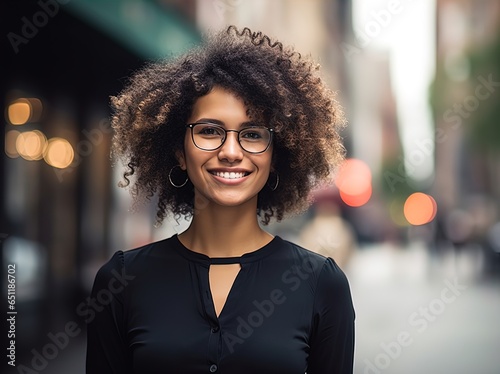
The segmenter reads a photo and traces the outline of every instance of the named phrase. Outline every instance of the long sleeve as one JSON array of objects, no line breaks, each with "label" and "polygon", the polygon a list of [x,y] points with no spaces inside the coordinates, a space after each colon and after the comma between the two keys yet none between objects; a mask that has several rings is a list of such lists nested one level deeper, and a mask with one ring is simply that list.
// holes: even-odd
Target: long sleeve
[{"label": "long sleeve", "polygon": [[342,271],[331,258],[327,258],[319,277],[315,296],[313,318],[313,331],[311,339],[307,374],[353,374],[354,345],[354,325],[355,315],[349,285],[347,279]]},{"label": "long sleeve", "polygon": [[124,300],[127,287],[132,277],[125,273],[123,252],[117,251],[108,262],[101,267],[96,276],[90,299],[88,300],[86,373],[93,374],[132,373],[132,366],[125,339],[125,318]]}]

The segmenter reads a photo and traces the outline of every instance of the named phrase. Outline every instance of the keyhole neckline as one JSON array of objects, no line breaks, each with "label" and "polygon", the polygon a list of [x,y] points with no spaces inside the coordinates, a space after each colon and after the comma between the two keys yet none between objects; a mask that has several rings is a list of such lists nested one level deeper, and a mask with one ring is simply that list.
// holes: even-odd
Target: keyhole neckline
[{"label": "keyhole neckline", "polygon": [[212,264],[237,264],[235,263],[243,264],[260,260],[265,257],[271,254],[280,247],[280,243],[284,242],[279,236],[275,236],[265,245],[253,251],[246,253],[239,257],[209,257],[205,255],[194,251],[184,246],[179,240],[177,234],[173,237],[175,242],[174,249],[180,253],[183,256],[190,260],[204,264],[208,266]]}]

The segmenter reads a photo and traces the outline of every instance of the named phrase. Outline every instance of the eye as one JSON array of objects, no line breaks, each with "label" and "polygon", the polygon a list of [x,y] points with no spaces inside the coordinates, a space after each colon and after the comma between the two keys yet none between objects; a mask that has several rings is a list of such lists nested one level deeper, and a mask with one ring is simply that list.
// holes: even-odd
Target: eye
[{"label": "eye", "polygon": [[241,131],[241,138],[247,140],[259,140],[265,137],[266,136],[266,132],[267,130],[260,128],[249,128]]},{"label": "eye", "polygon": [[215,136],[219,137],[224,136],[224,131],[221,127],[213,125],[203,124],[197,124],[194,128],[196,134],[209,137],[211,136]]}]

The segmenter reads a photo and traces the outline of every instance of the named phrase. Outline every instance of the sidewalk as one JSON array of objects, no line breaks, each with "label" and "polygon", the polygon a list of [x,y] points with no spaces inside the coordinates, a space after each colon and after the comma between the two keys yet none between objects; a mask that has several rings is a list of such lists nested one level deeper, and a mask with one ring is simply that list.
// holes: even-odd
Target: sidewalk
[{"label": "sidewalk", "polygon": [[497,351],[500,346],[500,281],[482,281],[479,272],[482,258],[471,252],[456,258],[450,253],[437,263],[429,258],[425,249],[418,247],[403,249],[383,245],[361,250],[356,254],[346,271],[350,281],[356,312],[356,339],[355,374],[500,374],[500,356]]}]

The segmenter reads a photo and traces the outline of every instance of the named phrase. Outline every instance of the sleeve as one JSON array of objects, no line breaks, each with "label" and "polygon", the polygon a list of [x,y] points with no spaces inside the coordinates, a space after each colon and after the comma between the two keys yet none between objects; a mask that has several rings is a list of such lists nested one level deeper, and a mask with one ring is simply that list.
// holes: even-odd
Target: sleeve
[{"label": "sleeve", "polygon": [[118,373],[123,374],[132,373],[132,366],[126,343],[125,316],[125,306],[124,299],[129,277],[125,274],[124,265],[124,253],[118,250],[108,262],[101,267],[96,276],[87,307],[87,341],[86,374],[107,374]]},{"label": "sleeve", "polygon": [[355,315],[349,286],[346,276],[332,259],[328,258],[323,266],[319,277],[315,295],[313,314],[313,329],[310,344],[310,350],[307,374],[353,374],[354,346],[354,325]]}]

